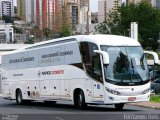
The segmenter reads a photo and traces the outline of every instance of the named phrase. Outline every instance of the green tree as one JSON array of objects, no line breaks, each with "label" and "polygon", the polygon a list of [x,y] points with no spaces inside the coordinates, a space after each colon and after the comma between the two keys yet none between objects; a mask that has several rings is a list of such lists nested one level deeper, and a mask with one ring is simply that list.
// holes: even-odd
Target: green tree
[{"label": "green tree", "polygon": [[4,15],[3,17],[2,15],[2,19],[6,22],[4,23],[14,23],[14,21],[12,17]]},{"label": "green tree", "polygon": [[22,33],[22,28],[17,27],[17,26],[14,25],[12,26],[14,33]]},{"label": "green tree", "polygon": [[26,42],[24,43],[27,44],[34,44],[34,38],[32,37],[28,37]]},{"label": "green tree", "polygon": [[62,30],[60,34],[61,34],[61,37],[64,37],[71,36],[71,32],[68,27],[62,27]]},{"label": "green tree", "polygon": [[157,40],[159,36],[160,28],[160,10],[156,9],[146,2],[142,2],[138,4],[136,4],[122,5],[118,10],[118,12],[112,12],[108,14],[108,18],[102,25],[102,23],[97,26],[96,25],[96,30],[101,33],[103,33],[103,29],[107,31],[105,32],[108,34],[115,34],[129,36],[130,23],[133,22],[137,22],[138,24],[138,33],[139,31],[138,37],[140,38],[138,38],[144,48],[150,47],[154,50],[156,50],[158,46]]},{"label": "green tree", "polygon": [[51,29],[47,28],[46,27],[43,31],[44,34],[46,38],[51,38],[52,37],[52,33]]}]

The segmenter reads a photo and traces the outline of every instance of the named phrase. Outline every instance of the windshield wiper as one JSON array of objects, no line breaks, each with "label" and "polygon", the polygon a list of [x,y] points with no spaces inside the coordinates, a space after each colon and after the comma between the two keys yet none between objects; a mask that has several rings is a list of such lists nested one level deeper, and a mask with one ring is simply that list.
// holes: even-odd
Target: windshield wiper
[{"label": "windshield wiper", "polygon": [[143,80],[141,76],[139,74],[133,62],[133,58],[130,59],[131,65],[130,69],[131,71],[130,70],[131,78],[131,82],[133,82],[135,76],[136,79],[141,81],[142,83],[143,81]]}]

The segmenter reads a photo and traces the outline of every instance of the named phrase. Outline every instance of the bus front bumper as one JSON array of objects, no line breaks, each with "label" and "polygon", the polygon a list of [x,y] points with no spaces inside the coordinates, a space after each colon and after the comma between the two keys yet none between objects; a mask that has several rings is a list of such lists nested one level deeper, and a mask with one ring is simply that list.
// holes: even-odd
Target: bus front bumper
[{"label": "bus front bumper", "polygon": [[150,97],[150,93],[146,93],[148,94],[133,96],[122,96],[110,94],[107,95],[105,101],[106,104],[110,104],[125,103],[129,103],[140,102],[149,101]]}]

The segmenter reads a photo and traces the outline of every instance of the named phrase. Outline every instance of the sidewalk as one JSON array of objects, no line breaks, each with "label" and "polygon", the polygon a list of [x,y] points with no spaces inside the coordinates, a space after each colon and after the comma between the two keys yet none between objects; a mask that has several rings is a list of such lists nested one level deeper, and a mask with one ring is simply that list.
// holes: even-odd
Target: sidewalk
[{"label": "sidewalk", "polygon": [[160,109],[160,103],[156,102],[141,102],[137,103],[131,103],[130,105],[138,106],[143,107],[152,108],[156,109]]}]

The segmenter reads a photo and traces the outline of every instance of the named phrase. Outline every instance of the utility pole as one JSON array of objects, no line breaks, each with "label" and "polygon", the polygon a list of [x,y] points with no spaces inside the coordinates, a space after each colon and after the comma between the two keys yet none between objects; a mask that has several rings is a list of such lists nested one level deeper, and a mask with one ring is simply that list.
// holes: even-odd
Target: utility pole
[{"label": "utility pole", "polygon": [[88,36],[89,33],[89,13],[90,9],[89,4],[89,0],[88,1],[87,5],[88,7],[87,15],[87,19],[86,30]]},{"label": "utility pole", "polygon": [[131,22],[131,36],[130,37],[136,40],[138,40],[138,26],[137,22]]},{"label": "utility pole", "polygon": [[104,9],[105,15],[104,17],[106,18],[104,18],[106,23],[107,19],[107,12],[106,7],[107,3],[106,5],[106,0],[104,2],[104,7],[105,5]]}]

